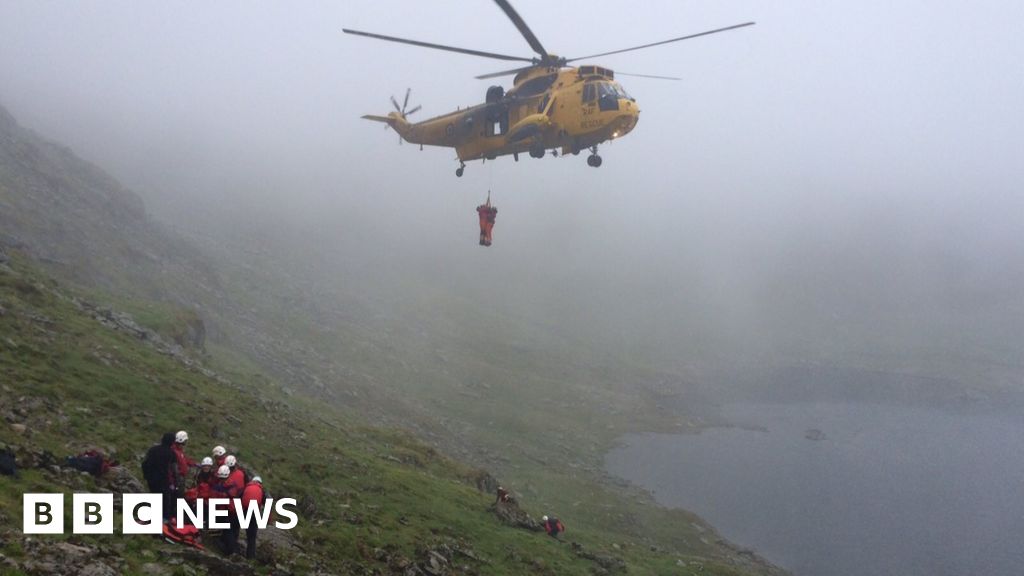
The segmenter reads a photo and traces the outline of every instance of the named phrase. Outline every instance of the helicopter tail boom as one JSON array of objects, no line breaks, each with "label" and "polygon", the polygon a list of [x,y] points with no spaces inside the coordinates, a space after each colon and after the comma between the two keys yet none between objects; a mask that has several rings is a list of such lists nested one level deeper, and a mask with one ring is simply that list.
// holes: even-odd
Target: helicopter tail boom
[{"label": "helicopter tail boom", "polygon": [[415,136],[413,129],[413,125],[406,120],[404,116],[399,113],[391,112],[387,116],[373,115],[363,115],[362,118],[369,120],[383,123],[397,132],[400,138],[400,142],[404,140],[411,143],[420,143]]}]

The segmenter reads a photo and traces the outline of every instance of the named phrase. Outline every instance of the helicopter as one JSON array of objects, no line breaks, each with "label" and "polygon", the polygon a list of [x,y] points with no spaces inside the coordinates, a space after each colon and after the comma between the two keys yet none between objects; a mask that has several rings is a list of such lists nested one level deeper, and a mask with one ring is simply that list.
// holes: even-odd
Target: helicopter
[{"label": "helicopter", "polygon": [[[422,107],[407,110],[411,90],[407,90],[402,106],[392,95],[391,100],[395,110],[385,115],[363,115],[364,119],[385,123],[399,134],[400,139],[415,144],[455,148],[460,165],[454,173],[461,178],[468,160],[492,160],[500,156],[512,155],[517,162],[521,153],[527,153],[534,158],[543,158],[549,149],[553,156],[577,155],[583,150],[589,150],[588,165],[597,168],[603,163],[597,145],[626,136],[636,126],[640,111],[638,104],[615,79],[617,73],[605,67],[594,65],[568,66],[571,62],[633,51],[751,26],[755,22],[748,22],[666,40],[582,57],[566,58],[548,52],[507,0],[494,0],[515,26],[537,56],[521,57],[444,45],[343,28],[347,34],[494,59],[529,63],[513,69],[480,75],[477,80],[514,75],[513,87],[506,91],[501,85],[487,88],[484,103],[461,109],[417,123],[410,123],[407,118]],[[617,75],[679,81],[676,77],[621,73]]]}]

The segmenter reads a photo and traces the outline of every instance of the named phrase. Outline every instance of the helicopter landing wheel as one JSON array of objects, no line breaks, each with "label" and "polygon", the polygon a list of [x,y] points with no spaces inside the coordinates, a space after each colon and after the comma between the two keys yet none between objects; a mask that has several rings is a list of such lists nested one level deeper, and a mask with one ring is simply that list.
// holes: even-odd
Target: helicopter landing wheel
[{"label": "helicopter landing wheel", "polygon": [[463,164],[458,168],[456,169],[455,173],[457,177],[462,177],[464,173],[464,171],[465,165]]},{"label": "helicopter landing wheel", "polygon": [[532,158],[543,158],[546,152],[542,145],[536,145],[530,147],[529,153]]},{"label": "helicopter landing wheel", "polygon": [[588,156],[587,161],[588,165],[596,168],[601,166],[602,160],[601,156],[595,154],[591,154],[593,155]]}]

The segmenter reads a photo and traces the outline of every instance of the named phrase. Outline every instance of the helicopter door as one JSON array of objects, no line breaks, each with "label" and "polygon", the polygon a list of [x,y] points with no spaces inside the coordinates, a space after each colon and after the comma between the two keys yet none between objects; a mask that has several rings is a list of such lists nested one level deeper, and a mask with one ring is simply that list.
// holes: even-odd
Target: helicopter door
[{"label": "helicopter door", "polygon": [[509,111],[507,107],[502,106],[489,111],[486,116],[487,120],[486,124],[485,133],[487,137],[503,136],[507,133],[509,126]]}]

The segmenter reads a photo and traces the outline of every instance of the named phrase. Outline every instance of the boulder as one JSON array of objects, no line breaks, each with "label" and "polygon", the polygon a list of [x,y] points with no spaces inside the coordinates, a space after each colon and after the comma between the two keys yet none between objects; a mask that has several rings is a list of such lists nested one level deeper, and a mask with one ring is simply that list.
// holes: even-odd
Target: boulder
[{"label": "boulder", "polygon": [[520,508],[516,502],[513,501],[509,502],[499,502],[492,505],[491,509],[497,517],[502,523],[510,526],[538,532],[543,530],[541,524]]}]

